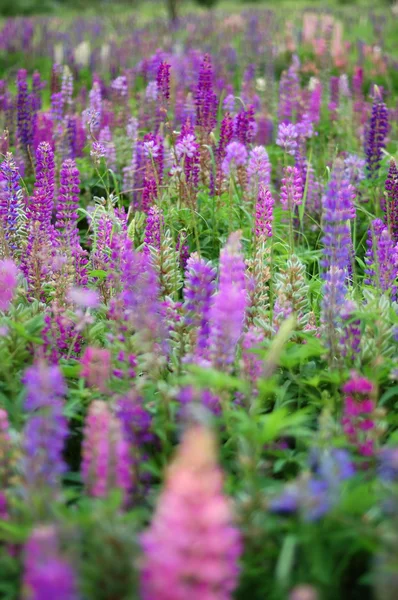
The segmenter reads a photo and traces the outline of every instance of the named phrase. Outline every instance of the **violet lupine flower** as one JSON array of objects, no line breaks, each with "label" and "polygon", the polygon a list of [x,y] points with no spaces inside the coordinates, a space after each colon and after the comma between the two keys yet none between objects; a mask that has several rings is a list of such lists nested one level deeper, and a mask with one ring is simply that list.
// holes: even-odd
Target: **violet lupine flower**
[{"label": "violet lupine flower", "polygon": [[197,328],[197,336],[195,342],[195,347],[192,352],[193,356],[202,356],[207,347],[207,340],[210,330],[209,318],[212,299],[215,291],[215,285],[216,271],[210,263],[193,253],[188,260],[185,277],[184,297],[185,301],[184,305],[186,313],[186,321],[188,325],[193,326]]},{"label": "violet lupine flower", "polygon": [[0,185],[2,189],[0,187],[0,222],[5,234],[5,238],[8,246],[12,254],[16,255],[20,253],[18,230],[20,223],[20,219],[23,213],[22,191],[19,183],[20,177],[19,171],[11,153],[7,153],[5,160],[0,163]]},{"label": "violet lupine flower", "polygon": [[140,449],[147,444],[152,444],[156,438],[152,430],[152,423],[153,419],[151,413],[145,408],[143,398],[133,390],[127,394],[117,399],[115,405],[115,414],[122,424],[125,437],[135,451]]},{"label": "violet lupine flower", "polygon": [[365,179],[365,169],[366,161],[359,156],[354,154],[349,154],[344,160],[345,169],[345,173],[352,186],[355,188],[359,183]]},{"label": "violet lupine flower", "polygon": [[55,164],[53,151],[48,143],[43,142],[37,147],[36,154],[36,177],[34,193],[30,200],[27,215],[30,223],[38,222],[40,231],[51,240],[53,236],[52,216],[54,205],[55,179]]},{"label": "violet lupine flower", "polygon": [[398,171],[396,163],[392,158],[385,184],[386,199],[383,205],[383,209],[385,214],[385,219],[394,242],[398,243]]},{"label": "violet lupine flower", "polygon": [[141,569],[141,591],[143,600],[179,600],[230,599],[237,584],[238,574],[238,560],[241,553],[240,533],[234,526],[229,502],[223,493],[223,477],[217,462],[214,436],[202,426],[193,426],[186,432],[175,457],[167,472],[165,485],[151,524],[142,536],[141,541],[144,556]]},{"label": "violet lupine flower", "polygon": [[147,101],[155,102],[157,101],[158,93],[158,86],[156,81],[150,81],[147,85],[145,93],[145,97]]},{"label": "violet lupine flower", "polygon": [[219,396],[215,394],[208,389],[197,389],[191,386],[187,386],[182,388],[178,394],[177,399],[181,405],[181,414],[182,418],[186,417],[187,408],[191,406],[194,403],[204,407],[213,414],[217,416],[220,415],[222,410]]},{"label": "violet lupine flower", "polygon": [[166,105],[169,100],[170,96],[170,73],[171,65],[165,61],[162,61],[159,66],[156,79],[157,87],[159,94],[164,105]]},{"label": "violet lupine flower", "polygon": [[55,527],[42,525],[34,528],[25,546],[24,551],[25,557],[24,561],[23,592],[22,599],[27,600],[78,600],[79,596],[75,574],[71,564],[60,554],[58,538]]},{"label": "violet lupine flower", "polygon": [[217,98],[213,88],[213,70],[210,56],[206,54],[200,67],[198,83],[195,96],[196,116],[196,124],[201,130],[206,137],[216,126]]},{"label": "violet lupine flower", "polygon": [[234,94],[228,94],[225,98],[223,102],[223,109],[228,113],[234,114],[235,110],[236,99],[234,95]]},{"label": "violet lupine flower", "polygon": [[9,259],[0,260],[0,310],[4,312],[8,310],[14,296],[18,281],[18,269],[15,263]]},{"label": "violet lupine flower", "polygon": [[281,182],[282,184],[280,194],[280,200],[284,210],[288,210],[293,213],[296,207],[302,203],[303,189],[303,185],[300,172],[297,167],[286,166],[283,171],[284,176]]},{"label": "violet lupine flower", "polygon": [[222,167],[223,173],[227,176],[231,175],[234,168],[239,167],[245,165],[247,158],[248,154],[245,146],[239,142],[234,141],[228,144],[225,150],[225,157],[222,163]]},{"label": "violet lupine flower", "polygon": [[368,248],[366,253],[365,262],[367,266],[366,272],[367,278],[364,282],[375,287],[384,292],[390,292],[393,301],[397,298],[398,257],[398,243],[394,244],[387,227],[381,219],[375,219],[372,223],[368,235],[367,244]]},{"label": "violet lupine flower", "polygon": [[26,69],[21,69],[18,71],[17,82],[17,135],[18,141],[24,151],[28,151],[28,148],[32,147],[34,128],[34,119],[32,107],[32,98],[28,91],[27,74]]},{"label": "violet lupine flower", "polygon": [[188,120],[183,127],[175,147],[177,159],[182,164],[186,183],[193,191],[197,188],[199,179],[200,147],[196,139],[193,127],[192,128]]},{"label": "violet lupine flower", "polygon": [[108,349],[102,348],[97,348],[89,345],[85,350],[83,355],[80,360],[81,368],[80,376],[86,379],[88,386],[96,388],[105,394],[107,391],[107,383],[111,374],[111,353]]},{"label": "violet lupine flower", "polygon": [[250,151],[247,169],[247,173],[249,185],[257,191],[259,188],[260,184],[267,186],[270,184],[271,174],[271,166],[267,152],[265,148],[261,146],[256,146]]},{"label": "violet lupine flower", "polygon": [[147,158],[148,166],[152,173],[154,168],[156,169],[157,181],[161,184],[163,179],[164,165],[164,142],[162,136],[158,135],[154,135],[151,133],[149,133],[144,136],[143,142],[144,154]]},{"label": "violet lupine flower", "polygon": [[90,155],[96,165],[100,164],[101,159],[106,157],[106,149],[103,144],[97,141],[94,141],[91,146]]},{"label": "violet lupine flower", "polygon": [[161,233],[164,226],[164,219],[163,212],[160,208],[155,205],[149,208],[147,215],[145,232],[144,247],[144,251],[146,254],[150,254],[150,249],[151,247],[159,252],[161,247]]},{"label": "violet lupine flower", "polygon": [[256,204],[255,215],[255,221],[254,230],[256,238],[266,240],[264,239],[272,237],[273,209],[274,201],[270,191],[265,185],[260,185]]},{"label": "violet lupine flower", "polygon": [[233,121],[230,115],[226,114],[223,118],[221,122],[220,129],[220,134],[219,143],[216,150],[217,191],[220,192],[221,188],[222,168],[222,164],[225,157],[226,148],[231,142],[233,137],[234,129],[233,125]]},{"label": "violet lupine flower", "polygon": [[113,81],[112,82],[111,87],[113,91],[117,93],[120,97],[121,98],[126,98],[128,94],[128,82],[126,76],[119,76]]},{"label": "violet lupine flower", "polygon": [[79,244],[79,231],[77,226],[80,189],[80,178],[79,171],[74,160],[68,159],[62,163],[60,174],[60,186],[58,194],[58,200],[56,212],[56,220],[55,227],[57,231],[58,242],[66,246],[71,246]]},{"label": "violet lupine flower", "polygon": [[62,92],[58,92],[51,95],[51,116],[52,120],[56,123],[61,123],[63,119],[63,114],[64,102]]},{"label": "violet lupine flower", "polygon": [[382,151],[385,147],[387,134],[389,129],[388,116],[388,110],[382,99],[380,91],[375,85],[375,92],[370,120],[367,126],[367,130],[365,140],[365,149],[367,172],[369,178],[376,177],[379,169],[382,156]]},{"label": "violet lupine flower", "polygon": [[279,122],[289,123],[295,119],[298,110],[300,95],[299,72],[300,65],[298,57],[294,55],[292,63],[287,72],[283,72],[280,80],[279,91],[278,118]]},{"label": "violet lupine flower", "polygon": [[350,380],[345,383],[343,387],[344,399],[344,411],[342,419],[343,430],[349,441],[357,450],[361,455],[366,457],[373,456],[375,452],[375,430],[376,426],[374,415],[376,409],[374,384],[368,379],[354,372],[351,376]]},{"label": "violet lupine flower", "polygon": [[248,302],[248,296],[246,288],[245,271],[245,263],[241,254],[240,237],[239,231],[230,236],[220,256],[220,268],[219,289],[213,300],[210,312],[210,329],[208,343],[210,361],[215,368],[228,371],[232,370],[237,346],[242,336]]},{"label": "violet lupine flower", "polygon": [[242,110],[235,116],[234,121],[235,136],[238,141],[245,146],[248,147],[249,145],[254,139],[257,132],[257,125],[254,116],[254,108],[251,104],[247,110]]},{"label": "violet lupine flower", "polygon": [[352,245],[351,238],[351,234],[349,221],[355,216],[355,209],[353,203],[353,189],[345,175],[344,164],[341,160],[337,160],[332,171],[331,177],[322,200],[323,208],[324,235],[322,239],[324,247],[324,257],[321,263],[326,272],[333,266],[348,272],[351,260],[350,254]]},{"label": "violet lupine flower", "polygon": [[293,156],[294,157],[297,146],[297,140],[298,134],[295,124],[289,123],[281,122],[278,127],[278,133],[276,141],[276,144],[283,148],[285,152]]},{"label": "violet lupine flower", "polygon": [[117,489],[122,493],[123,505],[127,502],[133,483],[129,444],[124,436],[122,425],[118,418],[112,415],[106,401],[96,400],[90,404],[84,430],[84,437],[82,449],[82,476],[86,491],[91,496],[98,498],[106,498],[112,490]]},{"label": "violet lupine flower", "polygon": [[331,266],[325,275],[325,281],[323,289],[321,308],[321,321],[325,334],[326,342],[332,357],[335,357],[338,353],[338,335],[337,328],[341,325],[342,313],[343,308],[347,291],[346,286],[346,271],[335,266]]},{"label": "violet lupine flower", "polygon": [[320,81],[316,79],[314,79],[309,83],[313,85],[309,88],[311,93],[309,103],[308,113],[310,120],[314,123],[319,123],[320,119],[320,112],[322,101],[322,85]]},{"label": "violet lupine flower", "polygon": [[58,366],[48,366],[44,363],[40,362],[28,368],[25,373],[24,378],[26,389],[25,409],[31,414],[25,426],[23,438],[23,472],[28,487],[36,494],[51,490],[58,491],[60,484],[60,479],[66,469],[63,454],[65,442],[68,435],[68,426],[67,421],[63,414],[63,398],[67,390],[62,374]]}]

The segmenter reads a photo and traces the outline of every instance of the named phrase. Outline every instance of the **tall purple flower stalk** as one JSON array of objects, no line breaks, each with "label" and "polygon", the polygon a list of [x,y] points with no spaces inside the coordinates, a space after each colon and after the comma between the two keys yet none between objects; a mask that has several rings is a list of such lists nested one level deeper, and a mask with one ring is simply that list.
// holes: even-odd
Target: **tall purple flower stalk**
[{"label": "tall purple flower stalk", "polygon": [[287,72],[283,73],[280,80],[279,91],[278,117],[279,122],[288,123],[294,121],[296,117],[299,104],[300,94],[300,88],[298,71],[300,66],[299,59],[295,56],[292,61],[292,63]]},{"label": "tall purple flower stalk", "polygon": [[396,163],[392,158],[385,184],[385,188],[386,198],[383,205],[383,209],[385,214],[385,219],[394,242],[398,243],[398,171]]},{"label": "tall purple flower stalk", "polygon": [[40,224],[40,230],[47,236],[51,237],[52,233],[52,226],[51,222],[54,205],[55,179],[55,169],[54,154],[50,146],[47,142],[43,142],[38,147],[36,151],[36,179],[34,192],[29,204],[27,212],[30,224],[36,221]]},{"label": "tall purple flower stalk", "polygon": [[257,239],[264,239],[272,237],[273,208],[274,202],[271,193],[267,187],[261,184],[259,187],[259,191],[256,204],[255,215],[255,222],[254,231]]},{"label": "tall purple flower stalk", "polygon": [[254,108],[251,104],[247,110],[243,110],[239,112],[236,116],[234,121],[235,127],[235,136],[238,141],[245,146],[248,147],[251,142],[253,142],[256,132],[256,122],[254,116]]},{"label": "tall purple flower stalk", "polygon": [[32,146],[34,130],[34,120],[32,106],[32,98],[28,90],[27,73],[25,69],[21,69],[18,71],[17,82],[17,136],[19,144],[26,153]]},{"label": "tall purple flower stalk", "polygon": [[207,340],[210,329],[209,321],[211,304],[215,289],[215,284],[216,272],[210,263],[199,257],[195,253],[188,258],[186,274],[184,292],[186,316],[186,321],[188,325],[196,328],[196,333],[195,347],[192,352],[193,356],[203,356],[207,346]]},{"label": "tall purple flower stalk", "polygon": [[210,56],[206,54],[200,67],[198,83],[195,96],[196,114],[196,124],[206,137],[212,130],[213,130],[216,124],[217,98],[213,88],[213,70]]},{"label": "tall purple flower stalk", "polygon": [[266,149],[261,146],[256,146],[250,151],[247,169],[247,173],[249,186],[257,193],[261,184],[267,186],[270,184],[271,174],[271,164]]},{"label": "tall purple flower stalk", "polygon": [[212,365],[219,370],[231,371],[234,364],[236,348],[242,336],[248,302],[248,296],[246,288],[245,271],[245,263],[241,252],[240,235],[238,231],[231,235],[225,247],[221,252],[220,259],[220,266],[219,289],[213,300],[210,312],[209,357]]},{"label": "tall purple flower stalk", "polygon": [[283,172],[284,176],[282,180],[282,185],[280,195],[281,204],[284,210],[288,210],[293,213],[296,207],[302,203],[303,187],[302,179],[299,171],[296,167],[286,166]]},{"label": "tall purple flower stalk", "polygon": [[28,368],[25,373],[24,380],[26,388],[25,410],[30,414],[23,433],[23,470],[28,489],[34,490],[36,494],[42,491],[58,491],[60,486],[60,479],[66,469],[63,454],[64,447],[68,432],[67,420],[63,415],[63,398],[67,390],[62,374],[58,366],[49,366],[41,361]]},{"label": "tall purple flower stalk", "polygon": [[24,548],[23,598],[28,600],[78,600],[79,598],[75,573],[69,561],[60,554],[58,536],[55,527],[42,525],[33,530]]},{"label": "tall purple flower stalk", "polygon": [[397,299],[398,256],[398,243],[394,244],[387,227],[381,219],[377,219],[372,222],[368,235],[367,244],[368,248],[366,253],[365,262],[367,266],[366,272],[367,278],[365,282],[376,287],[383,292],[390,292],[393,300]]},{"label": "tall purple flower stalk", "polygon": [[19,171],[11,153],[7,153],[5,160],[0,163],[0,191],[0,221],[4,231],[7,244],[13,256],[19,255],[20,249],[18,230],[20,226],[20,220],[23,214],[22,194]]},{"label": "tall purple flower stalk", "polygon": [[161,233],[164,226],[164,220],[163,213],[161,209],[155,205],[150,208],[147,215],[146,224],[144,246],[144,252],[148,254],[150,253],[150,247],[154,248],[156,251],[160,251],[161,241]]},{"label": "tall purple flower stalk", "polygon": [[68,159],[62,164],[60,175],[60,184],[56,214],[56,221],[55,226],[59,240],[64,246],[74,246],[79,243],[79,231],[77,226],[80,189],[80,180],[79,171],[74,160]]},{"label": "tall purple flower stalk", "polygon": [[353,203],[353,190],[345,173],[344,164],[341,160],[337,160],[332,171],[331,177],[322,200],[323,206],[323,227],[324,235],[322,239],[324,247],[323,254],[324,257],[321,263],[326,273],[333,266],[348,272],[350,267],[352,242],[351,241],[350,221],[355,215],[355,211]]},{"label": "tall purple flower stalk", "polygon": [[375,91],[370,120],[367,127],[365,142],[365,149],[367,172],[369,179],[377,176],[382,156],[382,151],[385,147],[387,134],[389,129],[388,116],[388,110],[383,100],[379,90],[375,85]]}]

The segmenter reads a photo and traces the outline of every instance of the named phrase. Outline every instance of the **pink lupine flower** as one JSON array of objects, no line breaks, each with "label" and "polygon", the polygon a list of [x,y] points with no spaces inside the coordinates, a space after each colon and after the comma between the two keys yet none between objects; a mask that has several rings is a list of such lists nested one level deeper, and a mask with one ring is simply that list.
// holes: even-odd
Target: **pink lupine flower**
[{"label": "pink lupine flower", "polygon": [[18,271],[17,267],[13,261],[8,259],[0,261],[0,310],[4,311],[8,310],[14,295],[15,290],[17,286],[17,277]]}]

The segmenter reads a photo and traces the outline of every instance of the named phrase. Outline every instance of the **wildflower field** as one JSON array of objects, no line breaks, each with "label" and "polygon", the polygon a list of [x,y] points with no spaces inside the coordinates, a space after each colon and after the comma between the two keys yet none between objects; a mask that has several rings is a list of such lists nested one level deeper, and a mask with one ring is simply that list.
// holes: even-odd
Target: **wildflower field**
[{"label": "wildflower field", "polygon": [[0,22],[0,600],[396,600],[398,596],[398,91],[397,14],[393,10],[246,9],[185,14],[175,26],[156,16],[141,22],[134,14],[7,19]]}]

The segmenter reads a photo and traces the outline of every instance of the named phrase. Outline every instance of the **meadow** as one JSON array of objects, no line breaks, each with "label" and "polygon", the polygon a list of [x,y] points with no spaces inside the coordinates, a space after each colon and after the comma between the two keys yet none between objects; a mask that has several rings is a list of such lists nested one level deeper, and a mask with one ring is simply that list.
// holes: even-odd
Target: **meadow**
[{"label": "meadow", "polygon": [[3,600],[396,600],[398,592],[398,108],[397,12],[395,8],[252,6],[225,6],[209,12],[184,10],[178,23],[170,25],[164,15],[120,10],[10,19],[0,21],[0,596]]}]

